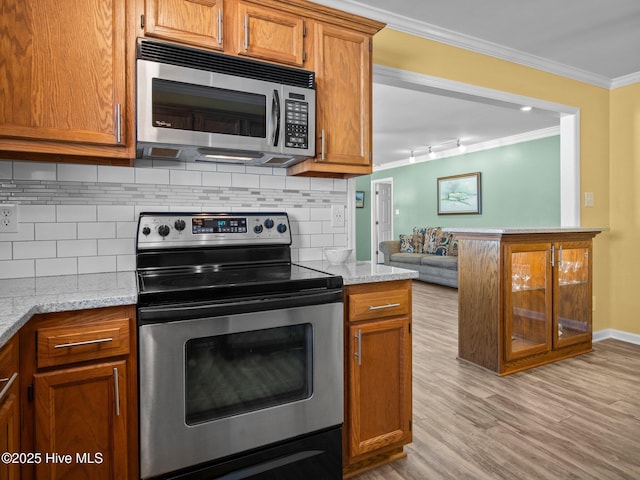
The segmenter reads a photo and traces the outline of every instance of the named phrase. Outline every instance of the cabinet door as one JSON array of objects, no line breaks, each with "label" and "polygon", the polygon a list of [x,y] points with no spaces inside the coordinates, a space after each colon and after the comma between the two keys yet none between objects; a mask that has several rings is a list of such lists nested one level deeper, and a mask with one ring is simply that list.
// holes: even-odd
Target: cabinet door
[{"label": "cabinet door", "polygon": [[556,282],[554,282],[554,322],[553,333],[554,347],[561,347],[592,340],[592,316],[591,263],[591,242],[566,242],[556,244],[554,249],[557,253],[556,270]]},{"label": "cabinet door", "polygon": [[219,50],[223,50],[223,0],[145,0],[145,35],[164,39],[173,40],[187,44]]},{"label": "cabinet door", "polygon": [[37,452],[53,452],[72,455],[71,462],[43,462],[36,466],[37,479],[58,479],[85,478],[111,480],[116,479],[127,480],[127,454],[126,361],[119,361],[76,368],[69,368],[35,375],[35,446]]},{"label": "cabinet door", "polygon": [[356,172],[364,174],[371,172],[371,96],[372,92],[370,56],[371,39],[368,35],[316,22],[315,31],[315,58],[317,89],[317,126],[316,159],[320,162],[342,164],[361,168]]},{"label": "cabinet door", "polygon": [[[0,349],[0,453],[8,452],[13,453],[20,453],[20,417],[18,397],[18,345],[17,338],[12,339]],[[19,480],[20,467],[19,463],[8,463],[0,462],[0,479]]]},{"label": "cabinet door", "polygon": [[552,347],[551,335],[552,315],[552,282],[551,243],[541,244],[514,244],[506,246],[505,297],[506,301],[504,331],[504,344],[505,360],[509,361],[538,353],[549,351]]},{"label": "cabinet door", "polygon": [[302,17],[259,5],[242,2],[238,3],[237,26],[236,54],[302,67],[304,62],[303,54],[304,24]]},{"label": "cabinet door", "polygon": [[[0,29],[3,33],[3,46],[0,50],[0,91],[4,92],[0,97],[0,136],[24,140],[46,140],[104,145],[120,145],[124,134],[122,128],[125,109],[125,0],[105,0],[52,2],[36,0],[10,0],[4,3],[0,19]],[[81,151],[65,149],[52,152],[81,154]]]},{"label": "cabinet door", "polygon": [[393,319],[358,323],[349,326],[349,402],[348,409],[350,418],[345,420],[350,430],[350,456],[354,456],[396,444],[401,445],[411,442],[411,346],[410,321],[407,316]]}]

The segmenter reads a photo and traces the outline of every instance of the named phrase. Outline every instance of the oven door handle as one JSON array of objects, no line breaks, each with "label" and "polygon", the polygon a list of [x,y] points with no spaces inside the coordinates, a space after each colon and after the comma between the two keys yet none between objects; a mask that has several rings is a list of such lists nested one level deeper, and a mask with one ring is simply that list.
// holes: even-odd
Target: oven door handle
[{"label": "oven door handle", "polygon": [[142,307],[138,308],[138,325],[205,318],[271,310],[284,309],[339,302],[343,301],[343,289],[334,289],[293,295],[262,297],[241,298],[225,302],[184,303]]}]

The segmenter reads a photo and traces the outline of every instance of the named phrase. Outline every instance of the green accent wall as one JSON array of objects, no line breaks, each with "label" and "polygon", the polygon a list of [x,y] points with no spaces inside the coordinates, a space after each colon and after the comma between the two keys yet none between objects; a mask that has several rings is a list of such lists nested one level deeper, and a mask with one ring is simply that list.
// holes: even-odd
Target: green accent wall
[{"label": "green accent wall", "polygon": [[[356,256],[358,260],[371,260],[371,180],[393,178],[394,239],[402,233],[411,233],[414,226],[446,226],[493,227],[522,226],[560,226],[560,136],[553,136],[507,146],[389,169],[356,178],[356,191],[365,191],[365,208],[356,208]],[[437,215],[437,178],[468,173],[481,172],[482,214]]]}]

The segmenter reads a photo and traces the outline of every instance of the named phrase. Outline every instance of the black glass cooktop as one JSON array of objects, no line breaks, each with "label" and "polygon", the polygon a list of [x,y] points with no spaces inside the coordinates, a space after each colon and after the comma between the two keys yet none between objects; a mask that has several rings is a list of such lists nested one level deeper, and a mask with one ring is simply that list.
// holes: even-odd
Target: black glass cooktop
[{"label": "black glass cooktop", "polygon": [[316,289],[342,288],[342,278],[294,264],[272,264],[240,267],[203,266],[181,267],[138,271],[138,281],[139,303],[146,304],[156,304],[183,301],[196,301],[217,300],[274,294],[289,294]]}]

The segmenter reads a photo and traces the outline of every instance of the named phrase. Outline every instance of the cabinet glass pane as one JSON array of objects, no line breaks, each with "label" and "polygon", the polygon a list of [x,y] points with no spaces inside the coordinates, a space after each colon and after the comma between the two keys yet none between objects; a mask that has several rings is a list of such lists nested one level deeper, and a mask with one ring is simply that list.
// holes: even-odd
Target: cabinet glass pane
[{"label": "cabinet glass pane", "polygon": [[511,277],[510,328],[508,332],[511,336],[511,357],[516,356],[520,353],[530,354],[532,349],[538,350],[547,348],[549,337],[549,322],[547,306],[547,271],[546,264],[548,256],[546,251],[529,251],[527,252],[514,252],[511,256]]},{"label": "cabinet glass pane", "polygon": [[590,311],[591,307],[589,283],[589,257],[587,248],[563,248],[558,263],[558,297],[557,338],[560,343],[569,343],[577,336],[590,335]]}]

